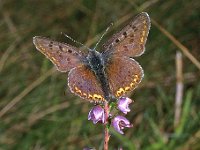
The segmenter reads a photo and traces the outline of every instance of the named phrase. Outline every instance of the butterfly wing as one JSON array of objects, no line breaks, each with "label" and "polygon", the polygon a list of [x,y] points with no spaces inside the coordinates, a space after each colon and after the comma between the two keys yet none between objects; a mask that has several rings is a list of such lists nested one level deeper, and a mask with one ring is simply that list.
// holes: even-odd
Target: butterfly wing
[{"label": "butterfly wing", "polygon": [[81,65],[81,60],[83,59],[83,55],[77,48],[67,44],[51,40],[47,38],[37,36],[33,38],[33,42],[37,49],[42,53],[49,59],[53,62],[59,71],[64,72],[66,72],[73,68]]},{"label": "butterfly wing", "polygon": [[106,71],[105,69],[108,79],[108,80],[112,94],[117,98],[122,96],[126,94],[127,92],[131,91],[135,88],[137,87],[137,86],[141,81],[143,77],[143,71],[141,67],[134,59],[126,57],[113,57],[115,58],[111,59],[110,60],[106,67]]},{"label": "butterfly wing", "polygon": [[104,95],[100,84],[97,79],[94,73],[87,66],[83,65],[82,66],[74,68],[69,72],[68,79],[68,86],[69,86],[72,93],[74,93],[80,97],[83,98],[92,102],[101,102],[105,101]]},{"label": "butterfly wing", "polygon": [[150,27],[150,19],[147,13],[143,12],[138,15],[126,26],[119,32],[117,34],[113,35],[113,37],[108,40],[108,42],[103,45],[103,47],[106,51],[104,53],[105,55],[109,55],[126,56],[130,57],[139,56],[143,53],[145,49],[145,45],[149,31]]}]

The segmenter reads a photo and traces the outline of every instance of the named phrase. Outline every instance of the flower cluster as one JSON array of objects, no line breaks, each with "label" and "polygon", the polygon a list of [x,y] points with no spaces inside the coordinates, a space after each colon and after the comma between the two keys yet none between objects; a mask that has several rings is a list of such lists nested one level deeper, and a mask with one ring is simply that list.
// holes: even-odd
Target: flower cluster
[{"label": "flower cluster", "polygon": [[[122,130],[126,127],[128,128],[132,127],[132,125],[129,120],[125,118],[126,117],[120,115],[116,115],[111,121],[111,125],[113,126],[115,130],[121,134],[125,134],[124,133]],[[98,123],[105,123],[105,113],[104,108],[102,108],[102,107],[98,105],[94,107],[90,110],[88,117],[88,120],[92,120],[94,124]],[[126,97],[120,97],[117,103],[117,107],[122,113],[127,114],[129,112],[130,112],[129,104],[133,102],[130,98]],[[110,116],[112,116],[111,113]]]}]

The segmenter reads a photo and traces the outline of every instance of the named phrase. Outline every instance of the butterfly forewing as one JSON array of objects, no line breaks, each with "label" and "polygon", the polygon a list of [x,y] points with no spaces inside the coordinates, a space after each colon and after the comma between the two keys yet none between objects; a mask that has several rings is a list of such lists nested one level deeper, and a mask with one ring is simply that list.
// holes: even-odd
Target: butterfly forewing
[{"label": "butterfly forewing", "polygon": [[102,89],[101,85],[97,79],[93,71],[86,66],[84,65],[81,66],[73,69],[69,72],[68,79],[68,84],[72,93],[74,93],[82,98],[83,98],[90,101],[97,102],[101,102],[105,101],[104,94],[102,90]]},{"label": "butterfly forewing", "polygon": [[107,43],[103,44],[105,45],[103,46],[106,51],[105,53],[110,53],[113,55],[122,56],[126,56],[131,57],[138,56],[144,53],[145,47],[144,47],[146,42],[150,27],[150,21],[149,17],[147,13],[143,12],[138,15],[126,26],[119,32],[109,39]]},{"label": "butterfly forewing", "polygon": [[81,65],[83,56],[80,51],[76,48],[70,45],[54,41],[47,38],[37,36],[33,38],[33,42],[37,49],[42,53],[49,59],[54,63],[58,70],[62,72],[66,72],[75,67],[77,67]]},{"label": "butterfly forewing", "polygon": [[133,90],[133,89],[137,87],[137,86],[141,81],[143,77],[143,71],[140,65],[133,59],[126,57],[114,57],[114,58],[109,60],[109,62],[106,67],[106,71],[111,91],[114,97],[118,98],[119,97],[126,95],[128,91],[129,92]]}]

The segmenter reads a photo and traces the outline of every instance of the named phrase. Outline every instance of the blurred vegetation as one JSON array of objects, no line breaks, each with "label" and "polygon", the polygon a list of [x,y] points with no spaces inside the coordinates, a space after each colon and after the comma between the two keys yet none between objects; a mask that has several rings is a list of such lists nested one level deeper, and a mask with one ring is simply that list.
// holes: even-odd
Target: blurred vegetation
[{"label": "blurred vegetation", "polygon": [[[148,12],[151,18],[156,21],[166,30],[171,34],[181,43],[188,48],[190,53],[198,60],[200,60],[200,0],[170,0],[166,1],[162,0],[125,0],[121,1],[109,0],[96,1],[88,0],[60,0],[56,1],[50,0],[5,0],[0,2],[0,96],[0,150],[14,149],[15,150],[47,150],[65,149],[74,150],[81,149],[86,146],[94,147],[101,150],[103,145],[102,129],[102,125],[96,126],[87,121],[87,115],[92,105],[82,100],[70,93],[67,84],[67,75],[54,70],[52,63],[36,50],[32,42],[32,36],[39,35],[62,41],[76,45],[59,33],[63,32],[66,33],[78,41],[85,43],[91,47],[95,44],[98,38],[111,22],[115,24],[112,29],[105,37],[104,41],[113,33],[117,31],[130,19],[135,15],[142,11]],[[131,105],[132,111],[128,116],[129,120],[134,124],[133,128],[126,130],[124,137],[113,131],[110,142],[110,149],[116,149],[121,145],[124,149],[146,149],[150,150],[159,149],[168,149],[195,150],[200,149],[200,77],[200,71],[183,53],[182,63],[183,61],[183,73],[182,71],[184,89],[182,93],[183,97],[180,112],[180,117],[178,120],[174,117],[176,109],[175,104],[176,86],[177,82],[176,77],[176,52],[183,52],[177,45],[164,34],[159,28],[152,24],[146,47],[146,53],[137,59],[140,63],[145,71],[145,76],[140,86],[132,93],[131,98],[135,100],[135,104]],[[178,122],[174,127],[174,121]]]}]

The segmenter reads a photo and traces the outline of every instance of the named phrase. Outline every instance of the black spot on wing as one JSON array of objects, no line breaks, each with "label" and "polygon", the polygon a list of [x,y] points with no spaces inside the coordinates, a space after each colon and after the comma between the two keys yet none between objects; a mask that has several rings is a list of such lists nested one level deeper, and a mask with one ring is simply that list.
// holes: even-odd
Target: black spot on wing
[{"label": "black spot on wing", "polygon": [[127,36],[127,32],[123,32],[124,37],[126,38]]},{"label": "black spot on wing", "polygon": [[115,42],[117,43],[121,40],[118,39],[116,39]]},{"label": "black spot on wing", "polygon": [[50,42],[48,46],[51,50],[53,46],[53,41],[50,41]]}]

